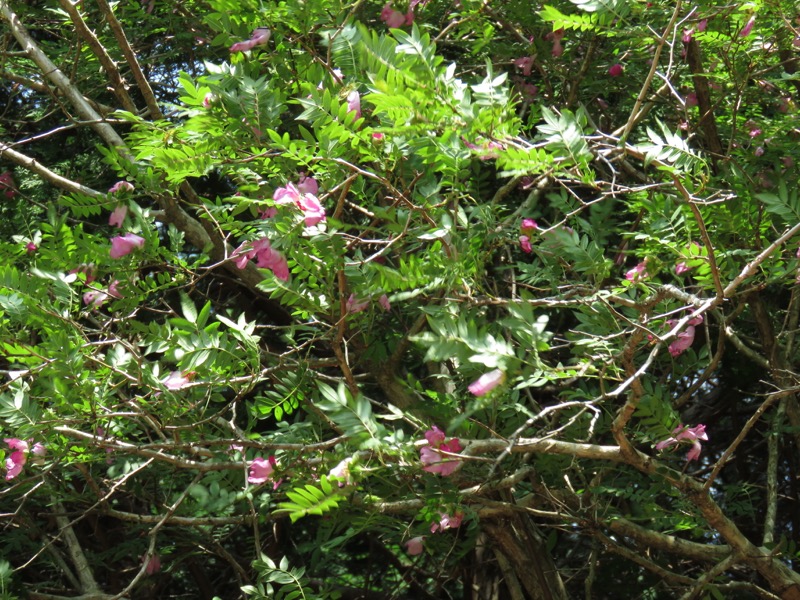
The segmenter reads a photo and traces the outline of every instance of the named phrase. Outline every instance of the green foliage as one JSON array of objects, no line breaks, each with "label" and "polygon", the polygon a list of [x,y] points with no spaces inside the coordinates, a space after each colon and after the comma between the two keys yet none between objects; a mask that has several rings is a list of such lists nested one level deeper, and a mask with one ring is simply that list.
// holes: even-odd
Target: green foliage
[{"label": "green foliage", "polygon": [[323,475],[319,481],[319,485],[307,484],[302,487],[296,487],[291,491],[287,491],[286,495],[289,501],[278,503],[275,514],[287,513],[293,523],[303,517],[310,515],[321,516],[335,508],[344,500],[344,496],[338,493],[327,476]]}]

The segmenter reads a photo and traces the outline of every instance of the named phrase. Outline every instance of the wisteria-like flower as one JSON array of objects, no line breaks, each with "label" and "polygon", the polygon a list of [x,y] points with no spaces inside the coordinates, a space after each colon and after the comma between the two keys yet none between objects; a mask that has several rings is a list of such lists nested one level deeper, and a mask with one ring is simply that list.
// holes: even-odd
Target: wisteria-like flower
[{"label": "wisteria-like flower", "polygon": [[[250,462],[249,468],[248,483],[253,484],[261,484],[271,480],[277,463],[275,456],[271,456],[266,459],[259,457]],[[274,483],[274,489],[277,489],[280,483],[280,480]]]},{"label": "wisteria-like flower", "polygon": [[739,37],[744,38],[749,36],[752,31],[754,24],[755,20],[755,16],[752,16],[745,25],[739,33]]},{"label": "wisteria-like flower", "polygon": [[688,92],[685,98],[685,104],[686,108],[691,108],[699,105],[699,101],[696,92]]},{"label": "wisteria-like flower", "polygon": [[[689,320],[686,329],[677,334],[676,339],[669,345],[668,349],[672,357],[677,357],[687,350],[693,344],[695,336],[695,327],[703,322],[703,318],[702,315]],[[672,320],[668,320],[666,324],[673,325],[676,321]]]},{"label": "wisteria-like flower", "polygon": [[33,254],[38,250],[38,246],[33,242],[28,242],[25,246],[26,252],[29,254]]},{"label": "wisteria-like flower", "polygon": [[231,53],[248,51],[257,46],[262,45],[266,45],[270,39],[271,33],[270,29],[263,27],[259,27],[254,30],[249,40],[238,42],[232,45],[230,48]]},{"label": "wisteria-like flower", "polygon": [[98,290],[91,290],[84,293],[83,298],[83,302],[85,306],[89,306],[92,308],[98,308],[104,304],[108,299],[108,293]]},{"label": "wisteria-like flower", "polygon": [[191,376],[194,374],[190,372],[184,373],[177,371],[173,371],[160,382],[170,391],[175,391],[185,388],[191,381]]},{"label": "wisteria-like flower", "polygon": [[7,199],[11,199],[15,197],[16,193],[16,187],[11,171],[4,171],[0,176],[0,190],[4,190],[4,194]]},{"label": "wisteria-like flower", "polygon": [[154,554],[148,558],[146,554],[142,560],[146,561],[145,572],[149,577],[157,573],[161,570],[161,563],[160,558],[158,554]]},{"label": "wisteria-like flower", "polygon": [[524,235],[520,235],[519,238],[520,247],[524,253],[532,253],[533,251],[529,236]]},{"label": "wisteria-like flower", "polygon": [[445,513],[440,513],[440,521],[432,524],[430,533],[443,532],[449,529],[458,528],[461,524],[464,515],[460,512],[456,512],[453,516]]},{"label": "wisteria-like flower", "polygon": [[123,223],[127,214],[128,208],[126,205],[120,205],[115,208],[112,212],[109,218],[109,225],[120,228],[123,226]]},{"label": "wisteria-like flower", "polygon": [[297,187],[298,191],[302,194],[308,194],[316,196],[319,190],[319,185],[315,178],[310,176],[305,175],[305,173],[301,173],[298,180]]},{"label": "wisteria-like flower", "polygon": [[521,57],[514,60],[512,62],[517,68],[521,69],[523,75],[528,77],[531,73],[534,62],[534,58],[531,56],[524,56],[526,57]]},{"label": "wisteria-like flower", "polygon": [[[278,204],[285,204],[292,203],[304,214],[305,224],[310,227],[326,220],[325,209],[314,194],[306,192],[301,192],[300,188],[292,183],[289,183],[284,187],[276,189],[272,199]],[[310,184],[306,184],[305,188],[314,187]],[[312,177],[305,180],[311,179],[316,184]]]},{"label": "wisteria-like flower", "polygon": [[468,386],[469,391],[474,395],[478,397],[485,395],[505,381],[505,373],[499,369],[495,369],[482,375],[475,381]]},{"label": "wisteria-like flower", "polygon": [[650,277],[646,269],[646,263],[647,262],[643,261],[628,271],[625,276],[625,279],[632,282],[637,282]]},{"label": "wisteria-like flower", "polygon": [[256,267],[270,269],[278,279],[285,281],[289,281],[289,271],[288,264],[284,256],[278,251],[272,248],[268,238],[262,238],[253,242],[244,242],[234,251],[233,255],[236,259],[235,264],[240,269],[244,269],[249,260],[256,259]]},{"label": "wisteria-like flower", "polygon": [[379,17],[391,28],[398,28],[404,25],[411,25],[414,20],[413,6],[410,6],[407,13],[405,14],[397,10],[392,6],[391,2],[387,2],[384,6]]},{"label": "wisteria-like flower", "polygon": [[355,120],[361,118],[362,114],[361,108],[360,95],[357,90],[354,90],[349,93],[347,97],[347,101],[348,113],[353,112],[355,113]]},{"label": "wisteria-like flower", "polygon": [[340,480],[339,485],[341,487],[345,485],[352,485],[353,481],[350,470],[350,466],[354,459],[352,456],[341,460],[329,473],[329,477],[335,478]]},{"label": "wisteria-like flower", "polygon": [[130,183],[126,181],[119,181],[113,185],[108,191],[109,194],[115,194],[125,192],[131,192],[134,190],[134,186]]},{"label": "wisteria-like flower", "polygon": [[624,68],[622,64],[617,63],[613,65],[609,68],[608,74],[612,77],[618,77],[623,74]]},{"label": "wisteria-like flower", "polygon": [[552,42],[553,44],[551,53],[553,57],[560,57],[563,53],[563,47],[561,41],[566,33],[563,27],[559,29],[551,32],[546,35],[545,39]]},{"label": "wisteria-like flower", "polygon": [[391,302],[386,294],[382,294],[378,299],[378,303],[381,308],[387,312],[391,311]]},{"label": "wisteria-like flower", "polygon": [[429,445],[423,446],[420,450],[420,459],[423,464],[424,471],[445,476],[449,476],[461,466],[461,460],[454,458],[442,455],[440,451],[456,454],[463,449],[458,439],[454,438],[446,443],[444,432],[434,425],[431,429],[424,434]]},{"label": "wisteria-like flower", "polygon": [[690,442],[692,446],[687,455],[686,460],[690,461],[699,459],[702,449],[700,441],[707,441],[708,437],[705,431],[705,425],[701,424],[691,428],[686,428],[682,424],[673,430],[673,436],[659,442],[655,446],[656,450],[661,450],[684,441]]},{"label": "wisteria-like flower", "polygon": [[36,443],[31,447],[29,442],[15,438],[4,438],[5,442],[13,452],[6,458],[6,480],[11,480],[20,474],[24,466],[27,462],[29,454],[33,454],[35,458],[41,459],[45,456],[46,452],[44,445],[40,443]]},{"label": "wisteria-like flower", "polygon": [[145,242],[144,238],[132,233],[128,233],[122,236],[118,236],[111,238],[111,242],[110,257],[113,259],[118,259],[132,252],[134,249],[143,247]]},{"label": "wisteria-like flower", "polygon": [[412,556],[418,555],[422,553],[424,549],[424,536],[419,536],[412,538],[405,542],[406,549],[408,554]]},{"label": "wisteria-like flower", "polygon": [[355,294],[351,294],[348,298],[346,302],[346,312],[349,314],[353,314],[364,311],[368,307],[370,303],[370,299],[357,299]]},{"label": "wisteria-like flower", "polygon": [[677,275],[681,275],[689,271],[690,267],[685,261],[681,261],[676,264],[674,269],[676,274]]}]

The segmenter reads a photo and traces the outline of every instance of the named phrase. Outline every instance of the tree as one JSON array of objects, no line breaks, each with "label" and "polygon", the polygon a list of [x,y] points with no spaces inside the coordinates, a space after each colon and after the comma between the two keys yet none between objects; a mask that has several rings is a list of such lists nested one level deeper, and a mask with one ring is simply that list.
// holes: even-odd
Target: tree
[{"label": "tree", "polygon": [[729,6],[616,2],[555,2],[531,13],[529,3],[429,2],[242,2],[123,3],[59,1],[60,8],[0,0],[6,25],[2,70],[3,241],[0,310],[5,377],[0,392],[6,484],[0,495],[4,534],[0,588],[4,597],[57,598],[528,598],[609,597],[690,598],[799,598],[797,493],[800,410],[797,403],[798,235],[794,29],[782,4]]}]

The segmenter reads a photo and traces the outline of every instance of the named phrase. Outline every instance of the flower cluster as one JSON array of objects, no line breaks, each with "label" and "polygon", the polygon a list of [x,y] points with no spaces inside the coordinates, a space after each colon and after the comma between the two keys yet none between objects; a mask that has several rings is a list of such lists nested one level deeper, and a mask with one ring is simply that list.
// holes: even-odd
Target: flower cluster
[{"label": "flower cluster", "polygon": [[11,171],[4,171],[0,176],[0,190],[5,190],[4,194],[7,199],[11,199],[15,197],[16,193],[16,188],[14,180]]},{"label": "flower cluster", "polygon": [[524,253],[532,253],[531,237],[534,231],[538,230],[538,225],[534,219],[526,218],[522,220],[521,229],[521,234],[519,237],[520,246]]},{"label": "flower cluster", "polygon": [[625,279],[631,282],[635,283],[649,277],[649,273],[647,271],[647,266],[645,260],[628,271],[625,276]]},{"label": "flower cluster", "polygon": [[[371,300],[370,298],[362,299],[358,299],[355,294],[351,294],[346,301],[346,312],[349,314],[354,314],[365,310],[370,304]],[[377,301],[380,307],[387,312],[391,310],[391,304],[387,294],[382,294]]]},{"label": "flower cluster", "polygon": [[105,291],[101,290],[90,290],[83,294],[83,301],[84,305],[93,308],[98,308],[104,304],[109,298],[121,299],[124,296],[118,291],[119,280],[114,280]]},{"label": "flower cluster", "polygon": [[110,258],[117,259],[131,253],[134,249],[143,247],[145,242],[144,238],[132,233],[126,233],[125,235],[112,237],[111,240]]},{"label": "flower cluster", "polygon": [[[444,512],[440,512],[440,521],[432,523],[430,530],[432,533],[443,532],[449,529],[454,529],[460,527],[464,517],[463,513],[459,511],[451,515]],[[406,551],[409,555],[414,556],[421,554],[424,549],[424,541],[426,536],[417,536],[405,542]]]},{"label": "flower cluster", "polygon": [[697,460],[702,450],[700,441],[708,441],[708,437],[705,431],[705,425],[701,424],[691,428],[684,427],[682,424],[673,430],[673,436],[656,444],[656,450],[661,450],[684,441],[691,443],[692,447],[689,451],[686,457],[687,461]]},{"label": "flower cluster", "polygon": [[193,372],[187,372],[183,373],[179,371],[173,371],[167,376],[161,382],[167,390],[174,391],[180,390],[189,385],[194,374]]},{"label": "flower cluster", "polygon": [[313,226],[326,220],[325,210],[322,206],[315,194],[318,192],[318,185],[316,181],[313,177],[307,177],[303,175],[297,185],[290,182],[285,187],[279,188],[275,191],[273,198],[276,204],[293,204],[303,213],[306,226]]},{"label": "flower cluster", "polygon": [[267,237],[251,242],[249,241],[242,244],[234,251],[233,255],[236,259],[235,264],[240,269],[244,269],[249,260],[255,259],[257,268],[265,268],[271,270],[279,280],[285,281],[289,281],[289,271],[288,264],[284,256],[278,251],[272,248],[268,238]]},{"label": "flower cluster", "polygon": [[[703,316],[701,315],[690,320],[685,330],[678,333],[676,339],[669,345],[668,350],[673,357],[676,357],[680,355],[690,347],[694,341],[695,333],[695,327],[703,322]],[[668,325],[673,326],[677,321],[671,319],[667,321]]]},{"label": "flower cluster", "polygon": [[119,181],[113,185],[108,191],[109,194],[115,194],[127,192],[131,192],[134,190],[134,186],[130,183],[126,181]]},{"label": "flower cluster", "polygon": [[423,470],[430,473],[438,474],[442,476],[448,476],[461,467],[461,460],[455,458],[444,456],[440,452],[444,452],[456,454],[462,450],[459,440],[455,438],[445,442],[446,437],[443,431],[434,425],[431,430],[428,430],[425,435],[428,445],[423,446],[420,450],[420,460],[423,465]]},{"label": "flower cluster", "polygon": [[249,40],[238,42],[232,45],[230,48],[231,53],[248,51],[257,46],[267,44],[271,35],[271,31],[265,27],[259,27],[254,30]]},{"label": "flower cluster", "polygon": [[5,438],[4,440],[9,447],[13,452],[6,459],[6,480],[11,480],[20,474],[28,459],[28,455],[32,454],[40,459],[44,457],[46,452],[45,447],[40,443],[36,443],[31,446],[28,442],[14,438]]},{"label": "flower cluster", "polygon": [[387,2],[382,9],[380,16],[381,20],[385,22],[388,27],[393,28],[398,28],[404,25],[411,25],[414,21],[413,7],[410,7],[405,15],[394,8],[391,2]]}]

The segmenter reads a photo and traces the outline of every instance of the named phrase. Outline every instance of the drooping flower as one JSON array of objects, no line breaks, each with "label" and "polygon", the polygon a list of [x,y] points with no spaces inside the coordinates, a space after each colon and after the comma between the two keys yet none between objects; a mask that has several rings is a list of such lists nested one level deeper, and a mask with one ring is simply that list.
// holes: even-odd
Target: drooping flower
[{"label": "drooping flower", "polygon": [[120,282],[117,280],[113,280],[111,284],[108,287],[107,292],[109,296],[114,298],[119,299],[123,298],[123,295],[118,291],[118,286]]},{"label": "drooping flower", "polygon": [[239,269],[244,269],[249,260],[256,259],[256,266],[260,268],[265,268],[271,270],[278,279],[285,281],[289,281],[289,271],[288,264],[284,256],[278,251],[272,248],[268,238],[265,237],[255,241],[242,243],[234,252],[232,257],[236,258],[235,263]]},{"label": "drooping flower", "polygon": [[624,68],[622,64],[616,63],[609,68],[608,74],[612,77],[618,77],[623,74]]},{"label": "drooping flower", "polygon": [[0,176],[0,190],[4,190],[4,194],[7,199],[11,199],[15,197],[16,193],[16,187],[11,171],[4,171]]},{"label": "drooping flower", "polygon": [[350,466],[354,459],[353,456],[346,458],[336,465],[329,473],[329,477],[335,478],[341,480],[338,487],[342,487],[346,484],[351,486],[353,482],[351,475]]},{"label": "drooping flower", "polygon": [[521,225],[521,230],[523,234],[531,236],[534,231],[538,230],[538,226],[537,222],[533,219],[529,218],[523,218]]},{"label": "drooping flower", "polygon": [[418,555],[422,553],[424,549],[424,536],[419,536],[412,538],[405,542],[406,549],[408,554],[412,556]]},{"label": "drooping flower", "polygon": [[461,524],[464,515],[460,512],[456,512],[453,516],[445,513],[440,513],[440,521],[437,523],[433,523],[431,527],[431,533],[442,532],[452,528],[453,529],[458,528]]},{"label": "drooping flower", "polygon": [[83,298],[83,302],[85,306],[90,306],[93,308],[98,308],[106,302],[108,298],[108,293],[98,290],[91,290],[84,293]]},{"label": "drooping flower", "polygon": [[517,68],[521,69],[524,76],[530,76],[534,62],[534,58],[531,56],[524,56],[526,57],[521,57],[514,60],[512,62]]},{"label": "drooping flower", "polygon": [[708,19],[704,19],[697,23],[696,30],[698,32],[703,32],[707,29]]},{"label": "drooping flower", "polygon": [[411,25],[414,20],[413,6],[417,3],[412,4],[405,15],[401,12],[397,10],[392,6],[391,2],[387,2],[384,6],[379,17],[391,28],[398,28],[403,25]]},{"label": "drooping flower", "polygon": [[745,121],[745,126],[748,130],[748,134],[752,139],[762,134],[762,130],[757,123],[751,120]]},{"label": "drooping flower", "polygon": [[685,104],[686,108],[696,107],[699,103],[699,101],[696,92],[690,92],[686,94],[685,100]]},{"label": "drooping flower", "polygon": [[[290,182],[284,187],[276,189],[273,196],[274,201],[279,204],[293,203],[299,209],[303,212],[305,219],[305,224],[310,227],[326,220],[325,210],[322,206],[317,197],[311,193],[300,191],[299,187]],[[309,184],[305,187],[314,187]]]},{"label": "drooping flower", "polygon": [[[272,480],[272,476],[277,465],[277,462],[274,456],[271,456],[266,459],[259,457],[250,462],[249,468],[248,483],[253,484],[260,484]],[[274,488],[276,489],[280,483],[280,480],[274,484]]]},{"label": "drooping flower", "polygon": [[46,450],[43,444],[39,443],[34,444],[32,448],[28,442],[15,438],[5,438],[4,440],[9,447],[13,451],[6,459],[6,480],[11,480],[20,474],[27,461],[29,453],[33,453],[40,460],[45,456]]},{"label": "drooping flower", "polygon": [[157,573],[161,570],[161,563],[160,558],[158,554],[154,554],[149,557],[145,554],[144,559],[146,561],[145,572],[149,577]]},{"label": "drooping flower", "polygon": [[[667,347],[672,357],[676,357],[680,355],[688,349],[693,344],[695,335],[695,327],[703,322],[703,318],[702,315],[689,320],[686,329],[678,333],[676,339]],[[669,320],[666,323],[672,326],[677,321]]]},{"label": "drooping flower", "polygon": [[682,262],[677,263],[674,268],[676,275],[681,275],[689,271],[691,267],[684,261],[680,261]]},{"label": "drooping flower", "polygon": [[266,27],[259,27],[254,30],[249,40],[238,42],[232,45],[230,48],[231,53],[248,51],[249,50],[256,46],[267,44],[271,35],[271,31]]},{"label": "drooping flower", "polygon": [[474,395],[478,397],[482,396],[488,393],[499,385],[503,383],[505,379],[505,373],[499,369],[495,369],[482,375],[476,380],[468,386],[469,391]]},{"label": "drooping flower", "polygon": [[753,28],[755,20],[755,16],[752,16],[745,25],[739,33],[739,37],[744,38],[749,36]]},{"label": "drooping flower", "polygon": [[184,388],[190,383],[192,374],[191,372],[183,373],[177,371],[173,371],[160,382],[170,391],[176,391]]},{"label": "drooping flower", "polygon": [[646,261],[643,261],[631,269],[626,273],[625,277],[628,281],[635,282],[640,281],[649,277],[646,268]]},{"label": "drooping flower", "polygon": [[33,242],[28,242],[25,247],[27,254],[31,254],[35,253],[38,249],[37,245]]},{"label": "drooping flower", "polygon": [[308,194],[316,196],[318,194],[319,188],[318,182],[313,177],[305,175],[305,173],[301,173],[296,187],[301,194]]},{"label": "drooping flower", "polygon": [[145,242],[144,238],[132,233],[128,233],[122,236],[111,237],[111,242],[110,257],[113,259],[118,259],[132,252],[134,249],[143,247]]},{"label": "drooping flower", "polygon": [[705,425],[701,424],[691,428],[685,428],[682,424],[673,430],[673,436],[666,439],[656,444],[656,450],[661,450],[684,441],[690,442],[692,447],[687,454],[686,461],[698,460],[702,450],[701,441],[708,441],[708,437],[705,431]]},{"label": "drooping flower", "polygon": [[351,294],[348,298],[346,302],[346,312],[349,314],[355,314],[364,310],[368,307],[370,302],[369,299],[357,299],[355,294]]},{"label": "drooping flower", "polygon": [[381,308],[387,312],[391,311],[391,304],[389,299],[386,294],[382,294],[378,299],[378,303]]},{"label": "drooping flower", "polygon": [[347,101],[348,113],[355,112],[355,120],[360,119],[362,115],[360,97],[358,90],[354,90],[349,93],[347,97]]},{"label": "drooping flower", "polygon": [[532,253],[533,249],[529,237],[525,235],[519,236],[520,247],[524,253]]},{"label": "drooping flower", "polygon": [[108,191],[109,194],[115,194],[125,192],[131,192],[134,190],[134,186],[130,183],[126,181],[119,181],[113,185]]},{"label": "drooping flower", "polygon": [[553,42],[552,51],[551,53],[553,57],[560,57],[563,53],[563,47],[561,41],[566,33],[563,27],[559,29],[551,32],[546,35],[545,39]]},{"label": "drooping flower", "polygon": [[109,218],[109,225],[121,228],[127,214],[128,208],[126,205],[120,205],[115,208],[112,212]]},{"label": "drooping flower", "polygon": [[462,450],[459,440],[453,437],[449,442],[445,442],[445,436],[444,432],[434,425],[431,429],[424,434],[428,444],[420,448],[420,460],[423,464],[424,471],[445,476],[449,476],[461,466],[461,460],[443,455],[440,451],[456,454]]}]

